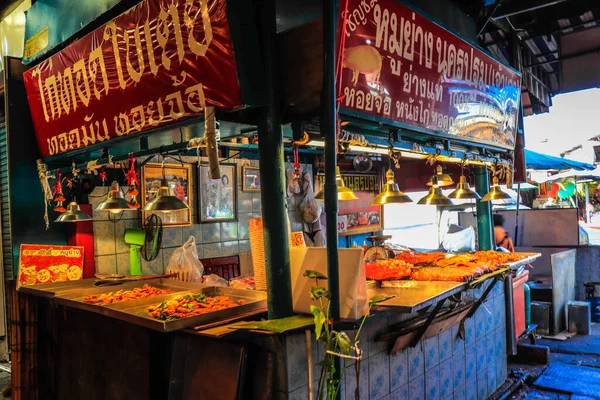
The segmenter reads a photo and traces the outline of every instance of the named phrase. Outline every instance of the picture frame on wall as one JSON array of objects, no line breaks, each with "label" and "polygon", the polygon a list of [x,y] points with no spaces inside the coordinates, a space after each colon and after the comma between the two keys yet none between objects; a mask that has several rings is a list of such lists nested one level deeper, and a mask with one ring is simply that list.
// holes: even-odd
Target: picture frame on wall
[{"label": "picture frame on wall", "polygon": [[160,187],[163,176],[163,174],[173,194],[191,207],[186,210],[181,210],[169,212],[142,211],[142,216],[144,222],[149,215],[156,214],[161,219],[164,227],[188,226],[192,224],[193,194],[191,188],[191,176],[192,170],[190,165],[165,164],[163,173],[163,165],[158,163],[150,163],[142,166],[141,188],[141,206],[142,208],[150,201],[154,199]]},{"label": "picture frame on wall", "polygon": [[242,166],[242,190],[248,192],[258,192],[261,190],[260,179],[260,171],[259,167],[249,166]]},{"label": "picture frame on wall", "polygon": [[219,180],[210,178],[210,169],[208,164],[200,164],[198,167],[197,181],[199,204],[198,218],[200,223],[222,222],[237,221],[237,164],[220,163],[221,177]]}]

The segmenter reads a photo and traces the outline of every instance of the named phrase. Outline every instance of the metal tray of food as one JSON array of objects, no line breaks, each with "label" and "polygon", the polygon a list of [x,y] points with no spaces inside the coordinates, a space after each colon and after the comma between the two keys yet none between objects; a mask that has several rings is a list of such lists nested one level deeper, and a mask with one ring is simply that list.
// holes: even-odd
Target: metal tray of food
[{"label": "metal tray of food", "polygon": [[[59,304],[98,313],[105,314],[102,309],[106,307],[114,307],[120,304],[127,303],[135,303],[149,299],[160,299],[175,294],[192,291],[197,291],[208,286],[196,283],[183,282],[171,279],[162,279],[126,282],[118,285],[100,286],[100,287],[89,285],[78,290],[58,292],[54,297],[55,301]],[[109,304],[100,304],[88,303],[84,301],[89,295],[99,295],[131,290],[135,288],[142,288],[145,284],[159,289],[172,290],[170,294],[148,297],[140,299],[123,301]]]},{"label": "metal tray of food", "polygon": [[163,321],[152,317],[148,312],[148,307],[173,299],[182,293],[173,294],[114,304],[103,307],[103,314],[121,320],[161,332],[169,332],[201,325],[209,324],[234,317],[267,307],[267,296],[265,292],[221,287],[203,287],[198,290],[186,292],[194,294],[203,294],[209,297],[220,296],[228,296],[232,301],[245,300],[247,304],[194,316],[167,321]]},{"label": "metal tray of food", "polygon": [[525,258],[521,260],[504,264],[500,266],[503,267],[507,267],[514,270],[520,266],[531,264],[534,261],[540,257],[541,257],[541,253],[535,253],[517,252],[513,254],[517,254],[525,256]]},{"label": "metal tray of food", "polygon": [[23,293],[43,297],[52,298],[58,293],[80,290],[89,287],[93,287],[94,279],[85,279],[87,280],[71,281],[59,282],[26,286],[24,285],[20,286],[19,291]]},{"label": "metal tray of food", "polygon": [[69,298],[91,294],[112,292],[113,291],[131,289],[137,287],[142,287],[145,283],[154,286],[162,284],[176,285],[183,290],[187,288],[195,288],[200,284],[183,282],[175,280],[162,278],[149,280],[127,281],[117,285],[95,286],[96,279],[86,279],[77,281],[59,282],[27,286],[21,286],[20,291],[26,294],[50,298],[60,297]]}]

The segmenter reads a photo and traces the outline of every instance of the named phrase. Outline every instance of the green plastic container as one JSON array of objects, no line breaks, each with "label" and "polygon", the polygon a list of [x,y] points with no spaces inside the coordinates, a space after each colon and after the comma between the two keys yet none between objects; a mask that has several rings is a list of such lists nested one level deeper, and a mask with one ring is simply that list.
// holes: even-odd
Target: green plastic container
[{"label": "green plastic container", "polygon": [[528,328],[530,324],[530,320],[531,316],[530,309],[531,298],[530,293],[530,289],[527,283],[525,283],[524,286],[524,294],[525,314],[525,318],[526,328]]}]

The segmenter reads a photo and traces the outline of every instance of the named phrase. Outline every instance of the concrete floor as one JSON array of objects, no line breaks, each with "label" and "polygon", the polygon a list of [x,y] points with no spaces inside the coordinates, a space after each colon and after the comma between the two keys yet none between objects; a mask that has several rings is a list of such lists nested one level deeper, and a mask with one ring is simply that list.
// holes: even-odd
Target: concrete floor
[{"label": "concrete floor", "polygon": [[[9,383],[10,379],[10,374],[6,372],[0,371],[0,390],[1,390]],[[6,399],[11,397],[4,397],[0,392],[0,399]]]},{"label": "concrete floor", "polygon": [[[588,336],[576,336],[564,341],[544,339],[538,339],[537,344],[549,347],[551,352],[550,363],[563,363],[591,367],[600,369],[600,324],[595,324],[592,329],[592,334]],[[542,374],[547,367],[546,365],[537,366],[509,363],[509,375],[511,370],[516,371],[520,370],[530,375],[526,386],[510,398],[516,400],[584,400],[589,398],[566,393],[562,393],[544,390],[534,387],[533,383],[538,376]],[[600,399],[600,392],[597,397]]]}]

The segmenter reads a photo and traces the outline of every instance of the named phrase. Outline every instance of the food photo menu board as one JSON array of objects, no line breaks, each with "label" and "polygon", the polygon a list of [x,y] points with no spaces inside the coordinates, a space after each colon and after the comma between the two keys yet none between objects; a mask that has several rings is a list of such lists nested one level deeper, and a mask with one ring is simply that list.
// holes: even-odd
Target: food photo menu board
[{"label": "food photo menu board", "polygon": [[81,280],[83,274],[84,248],[81,246],[64,246],[48,245],[22,244],[20,248],[20,254],[18,276],[18,286],[70,281]]}]

